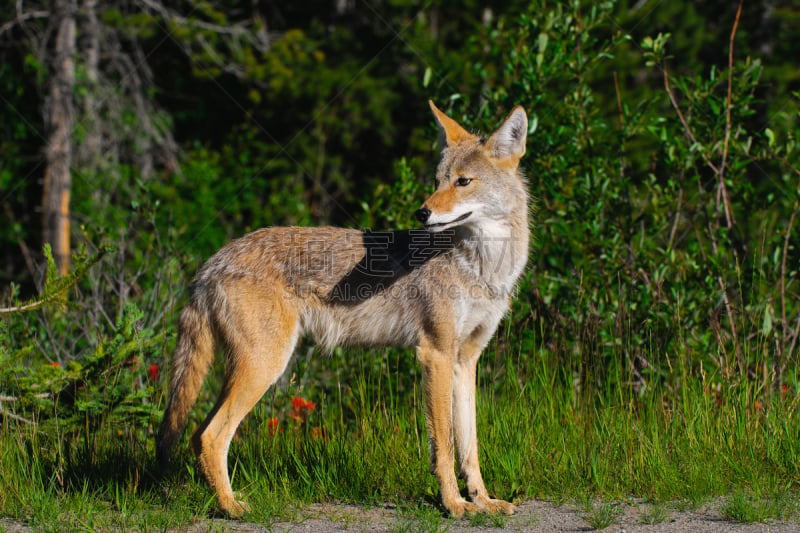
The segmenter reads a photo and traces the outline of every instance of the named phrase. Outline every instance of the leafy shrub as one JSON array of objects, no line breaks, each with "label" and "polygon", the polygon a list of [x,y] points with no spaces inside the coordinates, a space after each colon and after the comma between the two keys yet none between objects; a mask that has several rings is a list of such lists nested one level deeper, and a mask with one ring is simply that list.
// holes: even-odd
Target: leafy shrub
[{"label": "leafy shrub", "polygon": [[[734,58],[731,71],[714,68],[690,77],[670,75],[669,35],[655,36],[636,43],[609,23],[614,4],[548,3],[532,0],[522,14],[488,21],[465,47],[476,55],[459,67],[469,71],[460,87],[436,101],[462,123],[488,133],[515,104],[523,104],[530,116],[529,143],[523,165],[535,203],[532,256],[505,332],[498,337],[496,353],[493,368],[504,369],[512,356],[540,353],[545,363],[566,371],[557,374],[585,389],[616,384],[641,392],[656,384],[674,385],[683,371],[734,384],[744,378],[797,386],[789,371],[796,365],[800,308],[797,283],[800,254],[795,243],[800,190],[797,185],[797,117],[783,114],[764,128],[758,93],[761,65],[757,60]],[[324,197],[334,217],[375,229],[410,227],[426,190],[417,161],[402,159],[395,163],[395,181],[377,177],[369,146],[386,147],[392,139],[372,130],[393,131],[389,107],[396,97],[374,77],[357,78],[356,91],[342,105],[347,119],[340,121],[326,99],[360,72],[354,63],[342,71],[318,54],[311,36],[293,32],[268,60],[270,73],[292,66],[282,81],[303,83],[272,86],[273,93],[253,97],[257,117],[228,135],[225,147],[189,146],[181,172],[143,181],[132,166],[114,167],[114,203],[97,208],[96,181],[79,180],[74,191],[85,243],[112,241],[116,245],[98,268],[89,269],[68,300],[35,314],[2,317],[2,393],[20,399],[13,413],[101,424],[146,416],[156,399],[146,370],[170,352],[176,305],[198,264],[229,239],[266,224],[314,224],[327,216],[319,201]],[[633,47],[640,67],[649,62],[654,86],[645,91],[617,83],[615,57]],[[323,374],[309,354],[298,373],[317,372],[320,382],[329,384],[362,370],[363,361],[342,357],[324,363],[337,374]],[[390,366],[414,377],[412,352],[391,352],[368,363],[382,375]],[[285,136],[275,142],[265,139],[255,120],[276,121]],[[320,115],[319,128],[283,153],[296,131]],[[375,185],[364,193],[359,212],[353,183]],[[305,105],[300,115],[280,101],[292,96]],[[313,80],[321,69],[331,76],[320,89]],[[343,167],[342,149],[360,156]],[[416,128],[409,145],[421,146]]]},{"label": "leafy shrub", "polygon": [[[132,302],[126,304],[120,317],[111,327],[100,327],[94,331],[96,342],[83,348],[80,339],[72,346],[80,351],[76,357],[63,352],[64,346],[53,346],[53,352],[47,350],[48,342],[39,339],[55,337],[53,332],[66,329],[74,336],[75,314],[81,311],[81,304],[63,298],[64,292],[75,284],[91,265],[100,259],[99,255],[78,257],[75,273],[62,277],[58,276],[49,247],[45,247],[45,255],[48,261],[48,278],[42,296],[34,302],[30,302],[9,313],[4,313],[0,325],[0,389],[3,398],[0,406],[4,414],[17,421],[37,424],[39,428],[61,434],[86,430],[92,431],[118,423],[147,422],[154,413],[153,399],[159,397],[158,381],[160,356],[164,345],[165,334],[142,326],[144,315]],[[48,316],[45,323],[31,311],[36,308],[42,308],[37,313]]]},{"label": "leafy shrub", "polygon": [[511,320],[522,327],[512,331],[543,331],[543,342],[556,357],[552,362],[570,369],[584,386],[608,384],[609,379],[633,384],[641,392],[645,385],[673,381],[681,371],[715,370],[720,379],[737,381],[748,376],[778,385],[788,378],[785,366],[797,358],[798,276],[799,252],[792,242],[792,228],[800,200],[797,176],[797,120],[780,121],[787,128],[777,133],[757,120],[760,62],[734,57],[731,71],[712,70],[692,77],[669,75],[668,46],[668,34],[643,40],[640,61],[649,63],[664,86],[653,98],[628,101],[625,88],[618,87],[614,108],[603,107],[596,97],[596,85],[615,86],[613,56],[630,37],[609,28],[612,2],[583,9],[580,3],[550,5],[534,0],[524,14],[515,19],[502,19],[484,35],[486,56],[472,66],[483,78],[482,86],[450,96],[452,114],[468,121],[476,108],[480,114],[476,125],[486,132],[498,123],[495,113],[521,103],[530,113],[529,149],[523,162],[537,206],[535,240],[529,269]]}]

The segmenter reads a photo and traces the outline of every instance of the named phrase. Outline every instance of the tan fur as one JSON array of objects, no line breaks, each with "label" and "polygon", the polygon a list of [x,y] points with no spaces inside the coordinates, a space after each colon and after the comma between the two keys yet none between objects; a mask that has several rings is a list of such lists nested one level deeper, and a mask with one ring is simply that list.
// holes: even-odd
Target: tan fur
[{"label": "tan fur", "polygon": [[[191,300],[181,314],[173,365],[170,397],[159,434],[157,451],[160,464],[167,464],[218,346],[224,350],[226,365],[225,383],[215,406],[191,439],[203,472],[224,511],[236,517],[248,508],[232,493],[227,466],[228,447],[239,423],[285,370],[300,334],[310,334],[326,350],[341,345],[416,347],[423,371],[426,420],[429,435],[431,468],[440,483],[443,505],[455,516],[477,511],[513,513],[512,504],[488,497],[479,468],[475,406],[476,370],[479,357],[508,309],[513,288],[527,261],[529,235],[527,189],[517,167],[524,152],[527,118],[518,106],[492,136],[485,140],[469,133],[430,103],[446,144],[436,174],[436,189],[422,207],[430,211],[425,230],[374,232],[337,228],[263,228],[226,245],[200,269],[193,284]],[[465,478],[470,502],[461,497],[454,469],[456,458],[460,474]]]},{"label": "tan fur", "polygon": [[429,101],[429,105],[439,125],[441,134],[445,145],[452,146],[474,137],[460,126],[457,122],[442,112],[434,105],[432,101]]},{"label": "tan fur", "polygon": [[424,204],[434,212],[451,213],[458,200],[457,189],[453,188],[449,188],[443,191],[436,191]]}]

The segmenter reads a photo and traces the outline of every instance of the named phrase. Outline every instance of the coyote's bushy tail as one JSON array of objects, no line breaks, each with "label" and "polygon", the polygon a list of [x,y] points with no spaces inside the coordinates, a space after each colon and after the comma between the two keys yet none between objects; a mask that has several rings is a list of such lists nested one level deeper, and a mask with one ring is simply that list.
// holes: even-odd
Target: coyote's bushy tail
[{"label": "coyote's bushy tail", "polygon": [[205,377],[213,361],[215,346],[214,336],[209,321],[208,314],[199,300],[195,295],[181,313],[179,318],[177,342],[173,360],[169,398],[157,439],[156,459],[160,467],[165,467],[169,464],[172,451],[186,424],[188,415],[198,396]]}]

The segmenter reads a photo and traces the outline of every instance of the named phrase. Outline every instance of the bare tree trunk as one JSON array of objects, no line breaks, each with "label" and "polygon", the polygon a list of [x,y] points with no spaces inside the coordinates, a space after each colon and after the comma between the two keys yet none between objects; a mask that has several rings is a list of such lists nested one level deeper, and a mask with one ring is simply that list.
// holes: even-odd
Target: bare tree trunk
[{"label": "bare tree trunk", "polygon": [[83,97],[83,108],[86,133],[83,144],[80,148],[83,152],[82,162],[89,165],[92,170],[99,170],[102,158],[102,131],[98,114],[97,94],[99,78],[100,27],[96,11],[97,0],[83,0],[82,34],[84,41],[83,54],[85,58],[86,79],[88,85],[86,93]]},{"label": "bare tree trunk", "polygon": [[101,183],[100,178],[106,169],[107,154],[103,152],[103,126],[98,103],[102,98],[99,68],[101,27],[97,15],[97,0],[82,0],[81,15],[78,20],[81,28],[81,37],[78,42],[78,54],[84,61],[86,76],[86,90],[82,97],[83,114],[80,118],[84,132],[83,141],[73,148],[77,158],[76,167],[87,170],[85,177],[92,182],[92,209],[100,213],[105,212],[109,196]]},{"label": "bare tree trunk", "polygon": [[54,13],[58,25],[50,69],[49,88],[49,97],[44,109],[45,120],[48,130],[43,198],[43,241],[50,243],[58,269],[63,275],[69,271],[70,249],[69,205],[71,182],[71,132],[74,120],[73,103],[73,92],[75,80],[75,70],[74,61],[76,34],[75,19],[76,9],[75,0],[54,0]]}]

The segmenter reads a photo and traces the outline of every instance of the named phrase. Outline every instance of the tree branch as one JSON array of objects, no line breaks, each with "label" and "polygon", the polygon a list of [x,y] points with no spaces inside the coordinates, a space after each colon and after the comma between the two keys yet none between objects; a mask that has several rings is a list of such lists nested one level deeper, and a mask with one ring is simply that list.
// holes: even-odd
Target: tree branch
[{"label": "tree branch", "polygon": [[22,7],[22,1],[18,0],[16,3],[16,17],[0,26],[0,35],[4,34],[12,29],[16,26],[21,24],[28,20],[33,19],[47,18],[50,14],[50,12],[45,10],[36,10],[27,12],[23,12]]},{"label": "tree branch", "polygon": [[187,18],[169,9],[159,2],[152,0],[138,0],[142,5],[156,12],[166,20],[180,25],[199,28],[223,35],[230,35],[244,38],[261,52],[265,52],[269,50],[270,44],[267,32],[259,32],[253,33],[246,24],[233,24],[229,26],[222,26],[200,20]]},{"label": "tree branch", "polygon": [[724,182],[724,173],[727,157],[729,144],[731,125],[732,91],[733,57],[734,41],[740,18],[742,9],[742,0],[740,0],[730,38],[729,51],[729,60],[728,81],[726,111],[726,124],[722,158],[718,173],[719,177],[719,188],[723,203],[727,226],[730,229],[735,222],[733,213],[728,196],[726,186]]},{"label": "tree branch", "polygon": [[[787,353],[786,346],[789,337],[786,310],[786,263],[791,232],[794,220],[798,210],[798,202],[795,202],[795,208],[790,217],[785,237],[783,249],[783,255],[781,263],[781,294],[780,292],[781,302],[782,338],[780,347],[779,348],[780,364],[778,368],[778,382],[779,386],[783,384],[783,371],[794,349],[795,344],[797,340],[797,331],[795,331],[794,337]],[[800,327],[800,316],[798,316],[798,327]]]},{"label": "tree branch", "polygon": [[[684,127],[687,137],[691,140],[693,144],[698,144],[696,139],[683,114],[676,100],[669,83],[669,77],[666,65],[664,62],[663,67],[664,83],[665,89],[670,99],[672,105]],[[707,165],[713,170],[715,174],[719,174],[719,170],[708,157],[704,152],[700,152]]]},{"label": "tree branch", "polygon": [[0,416],[8,417],[8,418],[31,425],[35,424],[33,421],[20,416],[10,412],[7,409],[0,407]]}]

